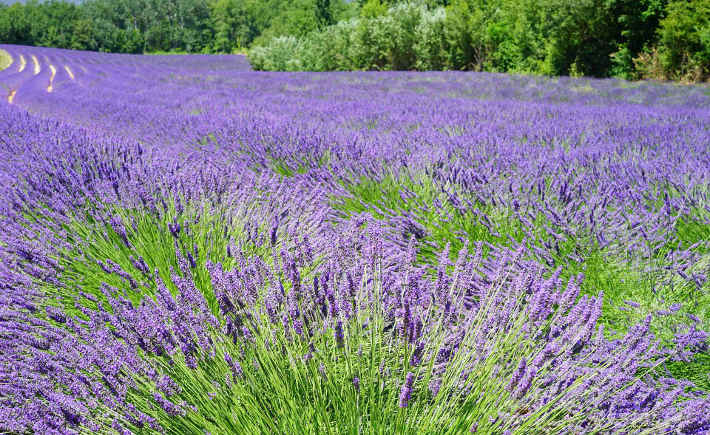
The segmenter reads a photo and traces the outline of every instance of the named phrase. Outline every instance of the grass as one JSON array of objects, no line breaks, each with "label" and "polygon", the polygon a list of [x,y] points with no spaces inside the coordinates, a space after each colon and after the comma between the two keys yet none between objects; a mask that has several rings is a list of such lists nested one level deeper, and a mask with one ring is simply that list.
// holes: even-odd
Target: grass
[{"label": "grass", "polygon": [[302,164],[295,168],[288,164],[280,160],[276,159],[271,159],[270,164],[270,168],[276,173],[283,177],[288,178],[295,176],[297,174],[303,174],[308,172],[309,168],[306,164]]},{"label": "grass", "polygon": [[2,71],[9,67],[12,64],[13,60],[11,55],[6,51],[2,49],[0,49],[0,71]]},{"label": "grass", "polygon": [[278,158],[266,153],[267,161],[266,166],[272,171],[285,178],[289,178],[299,174],[305,174],[311,169],[316,167],[321,168],[326,168],[330,169],[330,165],[332,156],[329,150],[324,150],[321,155],[317,157],[311,156],[284,158]]}]

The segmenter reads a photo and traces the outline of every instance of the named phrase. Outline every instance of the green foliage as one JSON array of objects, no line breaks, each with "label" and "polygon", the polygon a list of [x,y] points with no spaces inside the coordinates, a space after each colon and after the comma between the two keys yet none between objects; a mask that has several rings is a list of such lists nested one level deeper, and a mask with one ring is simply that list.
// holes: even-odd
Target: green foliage
[{"label": "green foliage", "polygon": [[224,52],[228,53],[232,51],[236,48],[242,48],[247,46],[255,37],[257,33],[255,22],[252,16],[252,12],[243,1],[233,0],[216,0],[210,4],[211,12],[212,26],[214,30],[214,37],[211,48],[215,52]]},{"label": "green foliage", "polygon": [[285,36],[303,37],[314,31],[321,29],[335,23],[343,16],[347,16],[348,12],[343,0],[296,0],[292,1],[276,0],[270,0],[272,11],[260,9],[257,13],[270,17],[268,21],[259,30],[259,36],[253,41],[261,46],[266,41]]},{"label": "green foliage", "polygon": [[446,13],[443,8],[439,8],[432,13],[423,15],[414,30],[415,41],[413,49],[416,57],[415,67],[419,70],[441,70],[448,66],[448,57],[446,53],[448,49],[448,42],[445,36]]},{"label": "green foliage", "polygon": [[90,20],[84,19],[73,22],[70,44],[70,48],[80,50],[97,50],[98,46],[95,36],[95,29],[93,24]]},{"label": "green foliage", "polygon": [[[379,0],[370,0],[362,6],[360,17],[353,24],[337,29],[336,33],[351,32],[344,38],[352,44],[344,49],[349,54],[338,56],[348,60],[344,63],[336,61],[332,69],[457,69],[526,72],[545,72],[542,66],[550,51],[550,37],[555,27],[550,23],[553,17],[535,1],[518,2],[511,0],[502,0],[491,3],[480,0],[456,0],[444,8],[440,6],[429,6],[423,2],[395,4],[387,9]],[[564,50],[571,51],[584,41],[566,47],[557,47],[559,67],[549,69],[551,73],[565,72],[574,61]],[[313,52],[331,55],[330,51],[321,46],[322,39],[314,32],[302,38],[306,46],[311,46]],[[270,43],[266,42],[263,47],[268,51]],[[568,37],[557,39],[568,41]]]},{"label": "green foliage", "polygon": [[0,41],[13,44],[31,44],[55,46],[65,48],[70,48],[73,30],[73,25],[80,17],[79,8],[73,4],[54,0],[44,3],[40,3],[36,0],[31,0],[24,4],[16,3],[8,7],[0,8]]},{"label": "green foliage", "polygon": [[0,6],[0,42],[15,44],[51,46],[55,47],[130,53],[166,51],[229,53],[249,47],[262,33],[267,38],[292,35],[301,36],[317,29],[326,27],[355,14],[355,6],[341,0],[173,0],[88,0],[79,4],[56,0],[45,2],[31,0],[24,4],[18,3],[8,6]]},{"label": "green foliage", "polygon": [[292,36],[281,36],[283,37],[274,38],[268,48],[260,47],[256,47],[250,51],[250,59],[253,68],[260,70],[294,71],[304,69],[301,60],[302,44],[298,39]]},{"label": "green foliage", "polygon": [[360,16],[367,19],[375,18],[387,14],[387,6],[379,0],[368,0],[362,7],[360,11]]},{"label": "green foliage", "polygon": [[680,80],[690,82],[696,82],[706,80],[710,77],[710,3],[706,0],[671,1],[664,10],[665,17],[660,20],[656,30],[657,44],[647,47],[632,60],[638,76],[645,78]]},{"label": "green foliage", "polygon": [[[415,68],[418,59],[417,50],[426,51],[427,47],[422,45],[419,37],[424,30],[420,24],[427,11],[425,6],[409,4],[395,5],[384,15],[376,15],[370,18],[356,18],[336,24],[321,31],[312,32],[302,38],[291,40],[276,38],[254,48],[250,52],[250,59],[255,69],[271,69],[267,65],[289,65],[290,70],[300,64],[296,69],[313,70],[386,69],[406,70]],[[287,55],[291,57],[289,61],[280,58]],[[287,46],[291,51],[285,52]],[[264,60],[272,58],[271,62]]]},{"label": "green foliage", "polygon": [[317,20],[319,27],[328,26],[334,24],[334,19],[331,6],[331,0],[315,0],[315,12]]},{"label": "green foliage", "polygon": [[[710,51],[710,36],[707,1],[678,1],[667,5],[665,0],[474,0],[391,2],[380,0],[361,1],[359,17],[308,33],[300,32],[280,33],[298,36],[303,49],[292,54],[301,58],[290,63],[307,70],[343,70],[347,69],[384,70],[412,69],[423,70],[469,70],[602,77],[611,75],[629,79],[646,76],[644,63],[638,59],[659,43],[658,55],[654,59],[668,71],[675,71],[668,77],[699,80],[706,76]],[[259,57],[275,56],[283,42],[274,43],[266,34],[257,41]],[[258,70],[265,62],[256,62],[255,66]]]},{"label": "green foliage", "polygon": [[706,0],[675,0],[668,5],[666,18],[661,21],[659,31],[659,54],[663,69],[668,78],[683,78],[695,81],[702,80],[710,76],[710,3]]},{"label": "green foliage", "polygon": [[278,14],[273,20],[269,28],[264,31],[262,37],[269,37],[290,36],[301,37],[315,30],[319,27],[318,19],[315,13],[315,8],[313,4],[313,0],[297,0]]}]

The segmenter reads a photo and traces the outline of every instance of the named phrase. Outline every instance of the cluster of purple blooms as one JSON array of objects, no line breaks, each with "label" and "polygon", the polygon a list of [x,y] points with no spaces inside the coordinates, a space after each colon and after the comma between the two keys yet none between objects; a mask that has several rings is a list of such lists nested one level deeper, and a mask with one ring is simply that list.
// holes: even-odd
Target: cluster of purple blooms
[{"label": "cluster of purple blooms", "polygon": [[[663,268],[645,271],[660,276],[659,285],[682,285],[696,293],[708,292],[708,240],[687,241],[678,236],[678,225],[710,226],[710,97],[699,88],[655,84],[623,85],[614,81],[459,73],[255,73],[240,56],[143,57],[0,45],[15,62],[0,74],[0,85],[9,92],[0,109],[0,433],[53,433],[170,431],[169,422],[199,412],[200,403],[190,403],[174,367],[196,372],[212,366],[215,386],[228,390],[261,370],[244,349],[272,333],[287,340],[310,342],[303,364],[324,352],[313,339],[327,333],[334,352],[347,351],[354,323],[369,331],[382,318],[380,334],[408,351],[405,371],[398,373],[398,407],[405,411],[417,402],[443,397],[474,402],[483,395],[476,377],[500,378],[501,397],[510,398],[496,419],[471,422],[471,432],[512,432],[561,403],[560,431],[572,433],[654,431],[693,434],[710,432],[710,396],[687,381],[667,376],[662,364],[708,351],[708,307],[694,307],[686,323],[677,325],[673,343],[660,343],[654,335],[651,315],[626,331],[610,333],[601,325],[603,294],[582,292],[583,273],[563,278],[564,268],[582,264],[590,247],[644,269],[668,251]],[[361,202],[364,212],[350,213],[340,205],[357,197],[349,187],[367,180],[383,181],[394,175],[410,181],[399,186],[400,209],[385,201]],[[473,239],[469,233],[456,234],[460,252],[437,242],[424,217],[437,214],[443,223],[465,216],[501,243]],[[500,210],[520,225],[521,238],[499,235]],[[425,179],[437,192],[431,203],[418,199],[417,183]],[[514,335],[516,354],[501,358],[497,345]],[[358,395],[366,391],[368,379],[358,374],[347,381]],[[416,255],[421,246],[436,251],[438,261],[427,261]],[[99,281],[87,279],[83,271],[94,271]],[[98,240],[110,249],[91,249]]]}]

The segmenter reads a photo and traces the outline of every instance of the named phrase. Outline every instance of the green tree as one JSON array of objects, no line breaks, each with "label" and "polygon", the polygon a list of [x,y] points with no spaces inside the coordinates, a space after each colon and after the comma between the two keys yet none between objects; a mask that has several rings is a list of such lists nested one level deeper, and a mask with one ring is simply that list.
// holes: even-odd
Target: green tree
[{"label": "green tree", "polygon": [[74,22],[72,32],[70,48],[81,50],[97,50],[99,45],[95,37],[95,28],[93,22],[87,19],[81,19]]},{"label": "green tree", "polygon": [[361,6],[360,16],[367,19],[373,18],[385,15],[388,9],[386,4],[384,4],[379,0],[368,0]]},{"label": "green tree", "polygon": [[257,32],[254,22],[247,4],[242,0],[217,0],[210,3],[212,23],[214,30],[214,39],[212,43],[212,51],[226,53],[232,52],[236,48],[243,48],[248,46],[253,40]]},{"label": "green tree", "polygon": [[334,24],[334,20],[331,7],[331,0],[315,0],[315,12],[316,18],[320,27],[325,27]]},{"label": "green tree", "polygon": [[703,80],[710,75],[710,1],[704,0],[676,0],[668,4],[667,15],[660,23],[659,33],[659,53],[662,66],[667,77],[675,79],[685,79],[695,81]]}]

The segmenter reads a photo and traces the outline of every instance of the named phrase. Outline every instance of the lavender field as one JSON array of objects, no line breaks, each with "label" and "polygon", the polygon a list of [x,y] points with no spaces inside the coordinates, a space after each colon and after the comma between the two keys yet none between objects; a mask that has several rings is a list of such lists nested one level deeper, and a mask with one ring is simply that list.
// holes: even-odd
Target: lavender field
[{"label": "lavender field", "polygon": [[710,88],[657,83],[452,72],[254,73],[241,56],[135,56],[0,45],[8,64],[0,79],[0,433],[346,434],[710,433],[710,108]]}]

